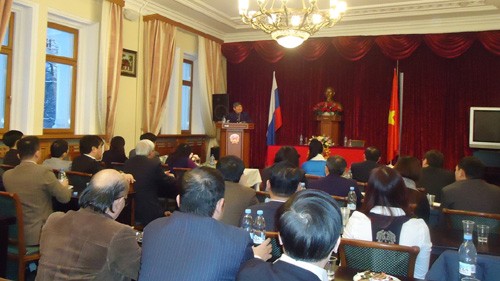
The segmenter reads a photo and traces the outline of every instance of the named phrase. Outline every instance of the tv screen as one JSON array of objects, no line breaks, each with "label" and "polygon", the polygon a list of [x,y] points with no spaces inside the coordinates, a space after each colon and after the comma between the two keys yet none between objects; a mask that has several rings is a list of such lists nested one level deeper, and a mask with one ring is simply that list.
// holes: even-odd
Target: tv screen
[{"label": "tv screen", "polygon": [[472,148],[500,149],[500,107],[471,107],[470,110],[469,145]]}]

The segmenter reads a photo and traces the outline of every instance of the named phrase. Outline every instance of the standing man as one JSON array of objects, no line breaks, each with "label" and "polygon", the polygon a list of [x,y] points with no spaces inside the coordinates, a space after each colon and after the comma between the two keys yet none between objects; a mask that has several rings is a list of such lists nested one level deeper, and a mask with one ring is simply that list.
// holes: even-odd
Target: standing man
[{"label": "standing man", "polygon": [[240,102],[237,102],[233,103],[233,110],[234,112],[229,113],[227,116],[227,121],[233,123],[252,123],[252,119],[251,118],[247,112],[243,112],[243,107],[241,103]]},{"label": "standing man", "polygon": [[368,182],[369,177],[372,170],[381,165],[377,163],[380,161],[380,150],[375,147],[371,146],[371,147],[366,148],[364,155],[365,161],[357,163],[353,163],[351,166],[351,170],[353,179],[360,182]]},{"label": "standing man", "polygon": [[93,177],[89,185],[81,195],[78,201],[81,207],[78,211],[58,212],[51,214],[43,228],[40,243],[40,250],[41,256],[36,281],[51,280],[124,280],[137,279],[140,263],[141,250],[136,240],[135,232],[131,227],[115,221],[125,206],[129,185],[124,176],[115,170],[107,169],[99,172]]},{"label": "standing man", "polygon": [[443,168],[444,160],[444,154],[437,150],[428,150],[424,155],[422,162],[422,168],[420,177],[417,186],[425,188],[427,193],[435,195],[435,202],[441,202],[441,192],[444,187],[454,182],[455,178],[453,173]]},{"label": "standing man", "polygon": [[200,167],[187,172],[183,177],[181,190],[177,200],[180,210],[173,213],[170,217],[160,218],[152,222],[145,228],[143,241],[141,267],[138,280],[154,281],[159,280],[189,280],[206,281],[235,280],[238,271],[244,262],[252,258],[254,254],[267,260],[270,256],[271,247],[269,238],[261,245],[252,249],[252,242],[248,233],[241,229],[219,222],[223,215],[224,197],[224,180],[219,171],[206,167]]},{"label": "standing man", "polygon": [[68,180],[60,182],[49,167],[37,164],[41,157],[41,152],[38,138],[34,136],[29,136],[23,138],[18,141],[17,146],[21,160],[19,165],[3,174],[3,181],[7,192],[17,193],[23,206],[23,219],[26,245],[30,246],[39,244],[40,232],[42,227],[51,213],[53,212],[52,205],[52,197],[62,203],[66,203],[70,201],[71,197],[71,191],[68,187]]},{"label": "standing man", "polygon": [[477,158],[473,156],[467,156],[460,160],[455,169],[455,182],[443,188],[442,193],[442,198],[441,207],[451,209],[490,213],[500,214],[500,187],[488,183],[483,179],[485,170],[484,164]]}]

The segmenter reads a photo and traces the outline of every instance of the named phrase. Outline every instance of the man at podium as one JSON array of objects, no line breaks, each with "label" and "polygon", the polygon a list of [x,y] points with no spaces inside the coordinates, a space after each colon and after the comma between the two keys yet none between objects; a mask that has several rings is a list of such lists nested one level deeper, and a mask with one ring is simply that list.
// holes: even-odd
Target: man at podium
[{"label": "man at podium", "polygon": [[251,118],[247,112],[243,112],[243,107],[241,103],[240,102],[237,102],[233,103],[233,110],[234,112],[229,113],[226,118],[227,122],[236,123],[252,123],[252,119]]}]

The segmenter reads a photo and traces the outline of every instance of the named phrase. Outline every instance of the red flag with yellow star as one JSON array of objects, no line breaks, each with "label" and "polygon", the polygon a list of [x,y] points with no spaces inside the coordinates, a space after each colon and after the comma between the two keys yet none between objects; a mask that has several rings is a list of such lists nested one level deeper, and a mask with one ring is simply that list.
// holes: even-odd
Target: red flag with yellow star
[{"label": "red flag with yellow star", "polygon": [[391,101],[389,110],[388,123],[388,128],[387,151],[387,162],[390,162],[398,155],[399,151],[399,101],[398,75],[396,69],[394,69],[392,92]]}]

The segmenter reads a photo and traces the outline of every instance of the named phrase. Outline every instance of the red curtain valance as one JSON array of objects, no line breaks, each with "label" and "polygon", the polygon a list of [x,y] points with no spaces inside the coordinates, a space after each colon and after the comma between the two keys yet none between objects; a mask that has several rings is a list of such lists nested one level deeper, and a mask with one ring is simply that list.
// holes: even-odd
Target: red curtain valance
[{"label": "red curtain valance", "polygon": [[480,41],[486,50],[496,55],[500,55],[500,31],[483,31],[485,32],[465,33],[430,34],[426,35],[395,35],[373,36],[361,36],[326,38],[315,38],[305,41],[303,45],[295,49],[288,50],[278,45],[276,41],[271,40],[251,42],[246,42],[224,43],[222,46],[222,52],[226,58],[230,63],[237,64],[243,62],[250,54],[253,49],[266,61],[271,63],[275,63],[281,60],[286,54],[294,54],[301,55],[305,60],[312,61],[321,58],[332,45],[346,60],[355,61],[362,59],[371,49],[374,45],[378,46],[384,55],[392,59],[405,59],[412,55],[415,50],[424,42],[435,54],[445,58],[455,58],[466,52],[476,40]]}]

